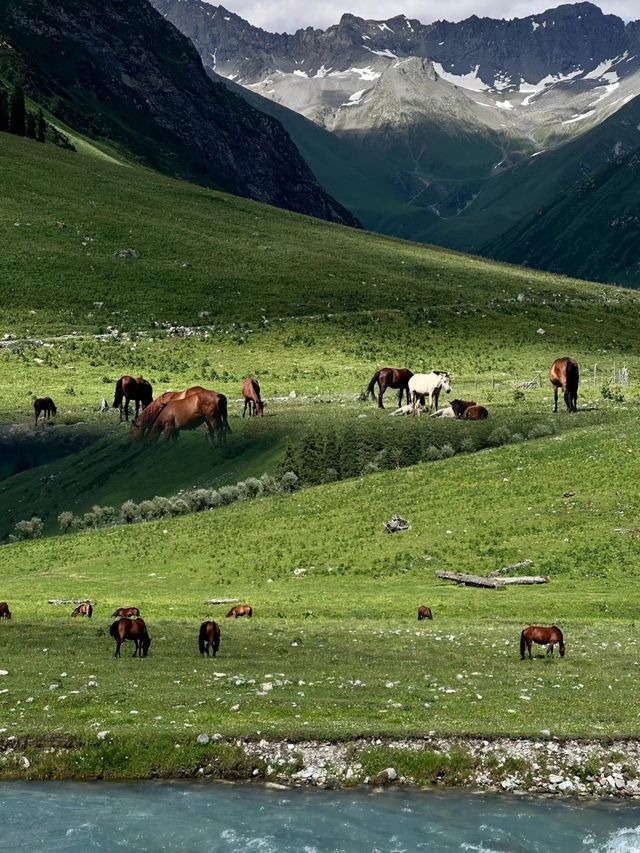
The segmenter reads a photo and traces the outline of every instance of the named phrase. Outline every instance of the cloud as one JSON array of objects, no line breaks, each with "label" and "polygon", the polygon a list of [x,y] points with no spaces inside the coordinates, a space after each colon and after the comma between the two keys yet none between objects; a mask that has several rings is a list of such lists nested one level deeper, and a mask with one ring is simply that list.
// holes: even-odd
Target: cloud
[{"label": "cloud", "polygon": [[[278,3],[267,0],[222,0],[222,5],[259,27],[274,32],[292,32],[299,28],[311,26],[323,29],[338,22],[344,12],[350,12],[363,18],[386,19],[401,14],[428,23],[436,19],[460,20],[473,15],[501,18],[513,18],[541,12],[560,4],[542,0],[447,0],[445,14],[442,10],[444,4],[432,3],[427,4],[422,0],[326,0],[322,2],[309,3],[305,0],[282,0]],[[633,20],[639,16],[638,0],[603,0],[599,4],[605,13],[616,14],[626,20]]]}]

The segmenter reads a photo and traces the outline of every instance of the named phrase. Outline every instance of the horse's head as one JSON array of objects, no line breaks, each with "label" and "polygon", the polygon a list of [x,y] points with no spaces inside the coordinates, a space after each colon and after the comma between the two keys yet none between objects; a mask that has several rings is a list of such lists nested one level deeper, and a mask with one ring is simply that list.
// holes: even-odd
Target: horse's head
[{"label": "horse's head", "polygon": [[448,373],[444,372],[442,375],[442,387],[448,395],[451,391],[451,381],[450,377]]},{"label": "horse's head", "polygon": [[265,405],[263,401],[260,401],[256,403],[256,413],[262,416],[264,415],[264,405]]},{"label": "horse's head", "polygon": [[142,641],[142,646],[143,656],[147,657],[149,649],[151,643],[151,639],[148,634],[146,634]]},{"label": "horse's head", "polygon": [[564,657],[565,655],[566,650],[566,646],[564,642],[560,642],[559,649],[560,657]]}]

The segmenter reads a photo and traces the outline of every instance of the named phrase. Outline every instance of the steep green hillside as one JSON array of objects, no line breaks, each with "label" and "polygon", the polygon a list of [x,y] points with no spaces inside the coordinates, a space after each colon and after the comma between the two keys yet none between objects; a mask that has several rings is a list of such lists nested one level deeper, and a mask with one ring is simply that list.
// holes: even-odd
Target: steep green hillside
[{"label": "steep green hillside", "polygon": [[562,273],[586,275],[603,282],[613,281],[635,287],[640,284],[640,146],[636,151],[591,173],[568,190],[484,247],[483,251],[494,257]]}]

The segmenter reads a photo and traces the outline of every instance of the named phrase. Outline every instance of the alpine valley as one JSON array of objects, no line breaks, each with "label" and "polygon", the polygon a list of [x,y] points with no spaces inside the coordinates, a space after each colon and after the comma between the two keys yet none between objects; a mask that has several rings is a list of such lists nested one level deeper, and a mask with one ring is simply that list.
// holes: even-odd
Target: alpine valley
[{"label": "alpine valley", "polygon": [[257,28],[223,7],[196,0],[152,0],[154,6],[193,42],[213,80],[225,79],[230,89],[281,121],[324,188],[370,229],[603,281],[640,286],[640,169],[640,24],[604,14],[592,3],[569,4],[521,19],[505,20],[473,17],[457,23],[441,21],[426,25],[401,15],[387,20],[366,20],[347,13],[326,31],[310,28],[276,35]]}]

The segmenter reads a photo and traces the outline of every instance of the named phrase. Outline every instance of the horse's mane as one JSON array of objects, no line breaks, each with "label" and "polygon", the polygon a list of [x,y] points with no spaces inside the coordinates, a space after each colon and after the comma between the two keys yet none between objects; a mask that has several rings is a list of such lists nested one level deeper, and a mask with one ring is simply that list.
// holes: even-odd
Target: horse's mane
[{"label": "horse's mane", "polygon": [[436,375],[447,376],[449,375],[447,371],[435,370],[431,371]]}]

